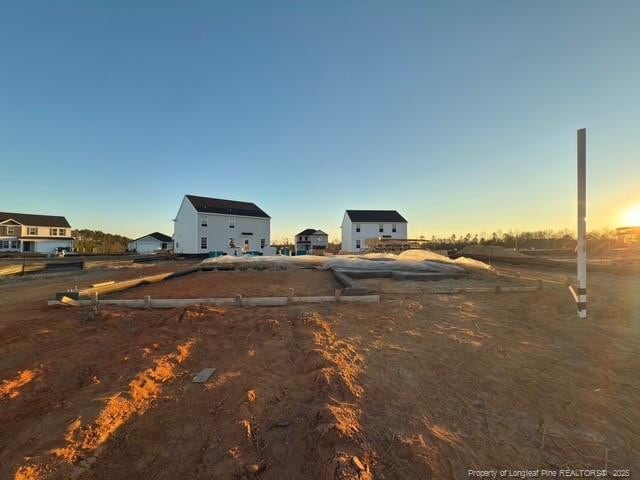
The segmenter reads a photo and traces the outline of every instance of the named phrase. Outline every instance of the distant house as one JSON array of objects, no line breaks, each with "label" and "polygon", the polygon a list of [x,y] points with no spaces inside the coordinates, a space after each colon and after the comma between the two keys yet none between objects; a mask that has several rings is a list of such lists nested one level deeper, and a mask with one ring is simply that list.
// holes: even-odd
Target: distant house
[{"label": "distant house", "polygon": [[302,251],[308,254],[324,254],[328,246],[328,234],[319,229],[309,228],[297,234],[295,242],[296,244],[296,251],[298,252]]},{"label": "distant house", "polygon": [[0,252],[12,251],[51,254],[64,250],[71,251],[73,247],[73,239],[71,235],[71,226],[64,216],[57,216],[0,212]]},{"label": "distant house", "polygon": [[270,246],[270,216],[261,209],[254,203],[189,195],[185,195],[174,220],[174,252],[185,254],[207,254],[211,252],[221,252],[231,255],[238,255],[248,252],[261,252],[265,254],[274,254],[273,250]]},{"label": "distant house", "polygon": [[623,227],[617,228],[615,233],[617,240],[621,241],[625,243],[640,243],[640,225],[635,227]]},{"label": "distant house", "polygon": [[128,251],[134,251],[141,254],[147,254],[159,251],[164,251],[173,249],[173,241],[170,236],[157,232],[153,232],[153,233],[146,235],[134,240],[128,244]]},{"label": "distant house", "polygon": [[346,210],[343,218],[342,227],[342,243],[341,250],[347,252],[359,252],[366,249],[366,240],[381,238],[406,239],[408,222],[402,215],[395,210]]}]

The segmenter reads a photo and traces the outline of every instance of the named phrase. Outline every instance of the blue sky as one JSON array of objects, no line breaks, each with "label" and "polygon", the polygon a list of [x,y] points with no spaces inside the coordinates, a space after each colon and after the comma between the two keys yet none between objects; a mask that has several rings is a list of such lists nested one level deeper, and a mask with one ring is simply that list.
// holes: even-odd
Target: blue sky
[{"label": "blue sky", "polygon": [[315,226],[337,237],[343,212],[348,208],[396,208],[409,219],[410,236],[536,228],[575,228],[575,130],[588,128],[589,227],[618,226],[623,209],[640,201],[640,2],[565,1],[503,2],[473,0],[438,2],[262,2],[136,2],[0,1],[0,176],[3,185],[0,210],[66,215],[73,226],[136,236],[155,230],[172,233],[172,220],[185,193],[255,202],[272,216],[272,238],[278,239]]}]

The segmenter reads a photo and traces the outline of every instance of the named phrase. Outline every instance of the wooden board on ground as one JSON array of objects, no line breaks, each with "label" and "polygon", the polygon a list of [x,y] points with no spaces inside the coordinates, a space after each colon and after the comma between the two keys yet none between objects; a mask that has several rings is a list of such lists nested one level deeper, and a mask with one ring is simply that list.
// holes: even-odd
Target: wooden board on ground
[{"label": "wooden board on ground", "polygon": [[79,301],[71,298],[67,296],[62,296],[59,301],[60,303],[71,306],[78,307],[82,305]]},{"label": "wooden board on ground", "polygon": [[[102,299],[97,301],[89,300],[77,300],[74,306],[99,305],[112,305],[131,308],[177,308],[191,305],[246,306],[284,306],[289,304],[308,303],[341,302],[364,303],[378,303],[380,299],[379,295],[357,295],[349,296],[345,295],[339,296],[330,296],[292,297],[251,297],[213,298],[175,299]],[[46,303],[50,306],[61,306],[61,300],[51,300]]]}]

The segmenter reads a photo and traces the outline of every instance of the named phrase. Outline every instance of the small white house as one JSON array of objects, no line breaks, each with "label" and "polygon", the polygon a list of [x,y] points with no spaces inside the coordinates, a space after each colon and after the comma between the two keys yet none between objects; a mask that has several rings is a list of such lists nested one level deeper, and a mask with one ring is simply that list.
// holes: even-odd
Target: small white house
[{"label": "small white house", "polygon": [[134,240],[128,244],[128,251],[134,251],[140,254],[148,254],[156,252],[165,251],[173,249],[173,242],[170,236],[157,232],[153,232],[153,233],[146,235]]},{"label": "small white house", "polygon": [[58,216],[0,212],[0,252],[25,252],[49,254],[57,253],[63,250],[72,251],[73,247],[73,238],[71,234],[71,226],[64,216]]},{"label": "small white house", "polygon": [[308,228],[297,234],[295,238],[296,248],[296,252],[303,252],[309,254],[324,254],[324,253],[328,247],[328,234],[318,229],[312,228]]},{"label": "small white house", "polygon": [[270,216],[253,203],[196,196],[192,195],[185,195],[174,220],[174,252],[182,254],[207,254],[211,252],[220,252],[230,255],[238,255],[251,252],[260,252],[266,255],[273,254],[273,250],[270,246]]},{"label": "small white house", "polygon": [[406,219],[395,210],[346,210],[342,222],[342,241],[341,250],[345,252],[359,252],[366,249],[366,239],[372,239],[384,238],[407,239],[408,223]]}]

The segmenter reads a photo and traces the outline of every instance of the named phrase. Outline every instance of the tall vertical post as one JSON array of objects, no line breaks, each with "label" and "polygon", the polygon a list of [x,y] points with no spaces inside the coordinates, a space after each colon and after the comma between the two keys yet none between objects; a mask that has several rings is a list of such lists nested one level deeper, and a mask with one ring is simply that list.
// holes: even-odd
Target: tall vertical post
[{"label": "tall vertical post", "polygon": [[577,188],[578,197],[577,214],[578,219],[577,230],[577,277],[578,281],[577,296],[578,300],[577,305],[577,309],[578,317],[582,319],[587,318],[587,262],[586,221],[586,129],[582,128],[577,131]]}]

